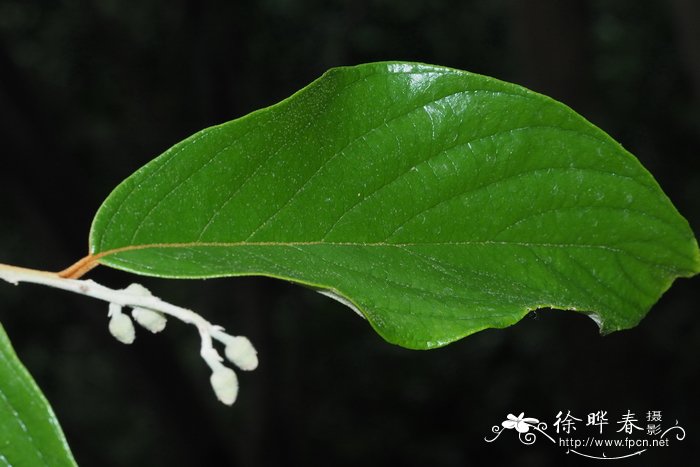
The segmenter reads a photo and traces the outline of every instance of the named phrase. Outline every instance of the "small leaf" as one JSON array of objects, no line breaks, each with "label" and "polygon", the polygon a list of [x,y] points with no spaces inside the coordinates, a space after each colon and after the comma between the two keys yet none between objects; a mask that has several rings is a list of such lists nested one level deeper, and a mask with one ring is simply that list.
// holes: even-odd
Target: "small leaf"
[{"label": "small leaf", "polygon": [[75,462],[53,411],[33,379],[17,357],[3,328],[0,324],[0,466],[76,466]]},{"label": "small leaf", "polygon": [[513,84],[463,71],[416,63],[378,63],[334,69],[281,103],[200,132],[178,144],[125,180],[106,200],[95,217],[90,238],[91,261],[141,274],[179,278],[263,275],[294,281],[325,292],[361,312],[385,339],[409,348],[438,347],[482,329],[512,325],[533,309],[544,307],[575,310],[589,314],[607,332],[635,326],[676,277],[690,277],[700,271],[700,254],[692,231],[649,173],[612,138],[561,103]]}]

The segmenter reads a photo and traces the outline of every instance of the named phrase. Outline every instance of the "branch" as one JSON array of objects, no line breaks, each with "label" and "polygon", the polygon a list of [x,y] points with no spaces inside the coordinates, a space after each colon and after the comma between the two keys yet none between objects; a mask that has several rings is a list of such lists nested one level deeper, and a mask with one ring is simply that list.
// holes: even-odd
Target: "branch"
[{"label": "branch", "polygon": [[218,341],[225,346],[225,354],[227,359],[241,369],[246,371],[255,369],[258,364],[257,354],[247,337],[227,334],[221,326],[213,325],[194,311],[170,304],[153,295],[145,288],[138,284],[132,284],[124,289],[110,289],[91,280],[68,279],[56,273],[0,264],[0,278],[15,285],[22,282],[44,285],[95,298],[109,303],[109,330],[121,342],[128,344],[134,341],[135,331],[131,318],[122,312],[123,307],[131,308],[133,317],[139,324],[152,332],[158,332],[165,327],[165,314],[197,327],[201,340],[200,355],[212,371],[210,381],[218,399],[225,404],[230,405],[236,400],[238,389],[237,375],[222,363],[223,359],[214,346],[214,341]]}]

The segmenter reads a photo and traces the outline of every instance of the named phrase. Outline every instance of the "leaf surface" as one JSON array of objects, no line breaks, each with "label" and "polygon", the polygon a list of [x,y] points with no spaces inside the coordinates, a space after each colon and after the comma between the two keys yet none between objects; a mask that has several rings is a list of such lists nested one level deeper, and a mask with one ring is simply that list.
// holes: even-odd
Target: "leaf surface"
[{"label": "leaf surface", "polygon": [[89,250],[99,263],[141,274],[180,278],[262,275],[285,279],[324,291],[357,309],[387,341],[413,348],[438,347],[482,329],[512,325],[533,309],[544,307],[578,310],[594,317],[604,333],[635,326],[676,277],[695,275],[700,269],[700,255],[693,233],[649,173],[616,142],[565,105],[519,86],[459,70],[414,63],[376,63],[333,69],[286,100],[233,121],[204,130],[179,143],[129,177],[112,192],[94,217]]},{"label": "leaf surface", "polygon": [[53,411],[33,379],[16,355],[2,325],[0,325],[0,466],[37,466],[77,466],[75,462]]}]

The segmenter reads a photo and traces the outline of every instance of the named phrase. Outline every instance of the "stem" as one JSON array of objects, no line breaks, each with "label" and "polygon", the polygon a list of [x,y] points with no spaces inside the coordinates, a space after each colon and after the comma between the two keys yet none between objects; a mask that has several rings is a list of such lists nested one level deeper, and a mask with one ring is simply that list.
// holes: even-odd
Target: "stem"
[{"label": "stem", "polygon": [[94,268],[99,265],[97,259],[93,254],[89,254],[67,268],[57,273],[61,277],[72,279],[78,279],[88,272]]},{"label": "stem", "polygon": [[16,282],[8,279],[5,277],[11,277],[15,274],[24,274],[31,275],[39,277],[43,276],[50,277],[59,277],[59,273],[34,269],[26,268],[0,263],[0,278],[1,278],[16,285]]},{"label": "stem", "polygon": [[56,273],[0,264],[0,278],[6,281],[16,285],[20,282],[39,284],[72,292],[123,306],[144,308],[160,312],[174,317],[186,323],[194,325],[199,329],[209,332],[213,325],[196,313],[190,310],[173,305],[151,295],[146,296],[121,289],[112,289],[101,285],[91,280],[82,280],[65,278]]}]

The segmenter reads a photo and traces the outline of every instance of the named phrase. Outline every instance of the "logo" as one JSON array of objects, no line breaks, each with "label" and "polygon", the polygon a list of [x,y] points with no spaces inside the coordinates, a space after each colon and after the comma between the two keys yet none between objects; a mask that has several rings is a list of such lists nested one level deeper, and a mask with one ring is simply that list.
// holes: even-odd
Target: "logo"
[{"label": "logo", "polygon": [[628,410],[612,420],[605,409],[586,414],[585,421],[568,411],[558,411],[550,428],[547,423],[536,418],[528,417],[523,412],[518,415],[508,414],[505,420],[499,425],[494,425],[491,429],[493,437],[486,436],[484,440],[490,443],[495,441],[505,432],[517,433],[518,440],[525,445],[532,445],[541,439],[559,448],[564,449],[566,453],[593,459],[608,460],[623,459],[644,454],[648,449],[666,448],[674,442],[683,441],[686,435],[685,429],[675,419],[675,425],[664,425],[662,410],[650,410],[639,420],[635,413]]}]

